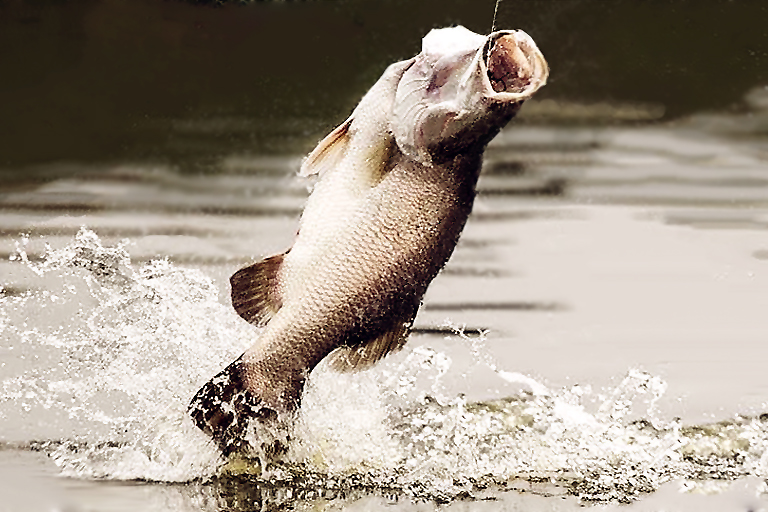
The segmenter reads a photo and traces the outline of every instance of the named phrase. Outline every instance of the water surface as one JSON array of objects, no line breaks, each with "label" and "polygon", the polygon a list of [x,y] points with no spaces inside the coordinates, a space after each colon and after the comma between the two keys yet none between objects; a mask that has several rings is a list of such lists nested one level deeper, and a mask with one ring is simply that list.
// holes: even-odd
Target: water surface
[{"label": "water surface", "polygon": [[[659,501],[698,511],[702,492],[715,504],[731,498],[762,506],[766,461],[768,388],[763,377],[768,201],[763,140],[731,130],[738,120],[731,116],[708,116],[680,123],[635,127],[509,127],[489,147],[475,211],[453,258],[429,291],[407,349],[367,372],[340,376],[320,367],[311,377],[289,457],[283,465],[261,474],[253,465],[223,465],[210,443],[185,419],[185,406],[196,389],[259,336],[228,307],[226,277],[241,265],[289,246],[308,186],[293,175],[300,158],[229,156],[218,175],[182,176],[170,168],[125,164],[2,194],[2,382],[3,482],[18,503],[50,509],[52,503],[103,509],[249,510],[261,507],[339,507],[482,508],[489,498],[511,507],[564,509],[590,503],[631,504],[639,510]],[[53,498],[34,501],[27,490],[34,485],[51,490]],[[764,119],[764,112],[756,108],[749,119]]]},{"label": "water surface", "polygon": [[[675,81],[678,96],[607,84],[593,98],[581,93],[600,80],[554,73],[568,68],[563,45],[553,52],[553,93],[525,106],[521,122],[509,126],[488,148],[476,206],[455,254],[429,290],[407,347],[367,372],[339,376],[320,366],[311,376],[286,461],[264,472],[251,463],[225,463],[185,416],[191,394],[259,337],[229,306],[228,277],[242,265],[289,248],[310,184],[294,176],[306,146],[346,113],[338,96],[317,111],[278,98],[273,117],[231,112],[248,102],[183,111],[202,94],[196,85],[179,93],[182,101],[148,110],[147,124],[129,124],[115,106],[116,124],[104,122],[104,140],[130,134],[120,151],[66,144],[88,138],[75,123],[69,140],[56,129],[28,139],[22,125],[5,156],[0,208],[0,484],[4,510],[379,510],[569,510],[592,505],[604,510],[756,510],[768,507],[768,386],[764,377],[768,243],[768,92],[758,71],[740,74],[727,62],[735,81],[722,89],[728,100],[697,92],[684,99],[685,82]],[[98,30],[123,15],[128,26],[149,7],[102,2],[67,11],[84,26],[85,41],[112,40],[102,56],[83,41],[82,74],[132,38]],[[158,30],[155,49],[185,39],[179,16],[200,16],[190,5],[167,3],[166,21],[175,19],[180,31]],[[8,12],[35,11],[9,37],[59,19],[56,5],[41,13],[17,3]],[[653,21],[620,1],[603,16],[639,18],[635,32]],[[570,39],[531,21],[531,33],[551,46]],[[210,13],[211,26],[236,18],[231,7]],[[347,19],[323,3],[301,10]],[[300,8],[269,4],[274,20]],[[550,9],[520,14],[530,21],[558,10]],[[39,161],[24,146],[31,141],[42,147]],[[363,91],[378,71],[357,76]],[[369,26],[358,35],[363,42],[379,33]],[[606,76],[638,77],[607,66]],[[212,104],[227,95],[211,85]],[[743,66],[761,62],[760,46]],[[744,45],[760,38],[745,28]],[[598,70],[613,60],[595,55]],[[188,135],[154,140],[152,133]],[[562,12],[580,12],[576,1]]]}]

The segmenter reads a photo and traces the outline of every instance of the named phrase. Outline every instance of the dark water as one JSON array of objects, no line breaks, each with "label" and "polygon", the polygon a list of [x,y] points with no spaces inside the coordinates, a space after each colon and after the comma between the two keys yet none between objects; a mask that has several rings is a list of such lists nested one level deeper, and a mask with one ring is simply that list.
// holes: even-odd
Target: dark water
[{"label": "dark water", "polygon": [[[390,63],[418,53],[422,36],[431,28],[460,23],[482,34],[490,30],[495,1],[487,0],[253,2],[245,5],[233,1],[218,7],[174,0],[73,0],[61,2],[8,0],[0,1],[0,180],[6,184],[78,173],[72,163],[157,161],[174,164],[182,172],[218,172],[220,157],[233,152],[281,154],[305,154],[319,137],[347,116],[361,95]],[[670,120],[702,111],[743,108],[745,93],[768,82],[768,7],[763,2],[710,0],[654,2],[578,0],[502,1],[498,8],[497,27],[526,29],[544,52],[552,71],[549,84],[536,98],[593,107],[577,109],[530,106],[521,117],[528,122],[598,122]]]}]

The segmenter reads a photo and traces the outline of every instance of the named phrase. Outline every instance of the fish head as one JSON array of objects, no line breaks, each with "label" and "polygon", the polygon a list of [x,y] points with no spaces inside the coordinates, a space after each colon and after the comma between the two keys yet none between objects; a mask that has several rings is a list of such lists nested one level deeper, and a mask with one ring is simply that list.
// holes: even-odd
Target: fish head
[{"label": "fish head", "polygon": [[398,82],[392,114],[391,130],[400,149],[408,156],[424,163],[432,163],[453,157],[456,153],[468,150],[475,146],[481,150],[516,113],[522,104],[547,82],[548,65],[532,38],[522,30],[501,30],[484,37],[460,26],[433,30],[423,38],[422,49]]}]

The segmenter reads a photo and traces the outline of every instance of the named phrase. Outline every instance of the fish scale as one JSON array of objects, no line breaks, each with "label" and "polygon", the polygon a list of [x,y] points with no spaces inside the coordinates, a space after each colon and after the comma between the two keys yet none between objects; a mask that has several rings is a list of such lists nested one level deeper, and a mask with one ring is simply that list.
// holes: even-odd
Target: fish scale
[{"label": "fish scale", "polygon": [[[546,82],[548,67],[532,39],[521,31],[499,31],[484,37],[459,26],[431,31],[423,40],[422,52],[412,59],[392,64],[377,83],[368,91],[350,117],[320,142],[303,163],[300,175],[320,177],[304,209],[296,242],[290,250],[237,271],[231,278],[233,306],[245,320],[265,327],[257,342],[238,359],[198,391],[188,408],[197,425],[212,436],[226,456],[235,451],[253,452],[262,458],[284,452],[276,447],[272,434],[283,428],[299,405],[304,384],[313,367],[328,357],[330,366],[340,372],[365,369],[388,354],[402,348],[426,290],[451,255],[471,211],[485,146],[517,112],[524,101]],[[266,437],[257,440],[248,435],[249,426]]]}]

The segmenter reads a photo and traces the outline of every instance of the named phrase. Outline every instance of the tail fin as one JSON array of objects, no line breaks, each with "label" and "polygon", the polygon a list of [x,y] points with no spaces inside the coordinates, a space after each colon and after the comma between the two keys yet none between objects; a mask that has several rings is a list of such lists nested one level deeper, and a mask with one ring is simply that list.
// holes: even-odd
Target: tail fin
[{"label": "tail fin", "polygon": [[[262,458],[266,455],[271,460],[286,452],[285,444],[274,436],[279,428],[277,421],[277,412],[264,406],[259,399],[247,389],[242,377],[242,356],[209,381],[195,394],[188,408],[188,412],[197,426],[204,432],[213,438],[225,457],[237,452],[246,455],[255,452]],[[251,421],[256,421],[262,425],[272,424],[273,435],[268,436],[270,442],[260,442],[259,446],[252,445],[247,438]]]}]

